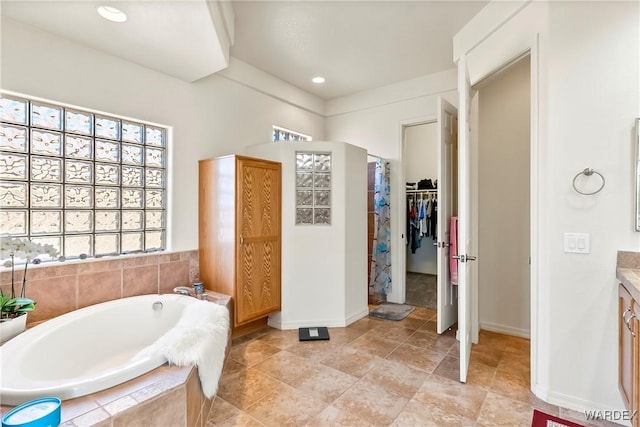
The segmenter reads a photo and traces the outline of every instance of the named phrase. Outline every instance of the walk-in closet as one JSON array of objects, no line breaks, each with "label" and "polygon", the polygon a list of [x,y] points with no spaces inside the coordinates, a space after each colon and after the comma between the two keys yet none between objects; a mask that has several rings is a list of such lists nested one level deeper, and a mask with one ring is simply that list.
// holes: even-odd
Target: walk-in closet
[{"label": "walk-in closet", "polygon": [[404,161],[406,188],[406,207],[405,212],[406,218],[405,247],[406,253],[406,304],[436,309],[437,305],[437,208],[438,204],[437,181],[438,172],[437,127],[437,122],[429,122],[404,127]]}]

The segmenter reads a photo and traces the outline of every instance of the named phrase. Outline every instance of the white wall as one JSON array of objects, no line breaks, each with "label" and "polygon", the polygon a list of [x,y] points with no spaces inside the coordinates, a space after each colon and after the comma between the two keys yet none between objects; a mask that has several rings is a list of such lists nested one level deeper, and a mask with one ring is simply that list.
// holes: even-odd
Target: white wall
[{"label": "white wall", "polygon": [[[313,141],[309,142],[285,142],[263,144],[247,147],[244,152],[248,155],[282,162],[282,311],[269,317],[269,325],[282,329],[316,326],[344,326],[368,314],[367,297],[367,240],[366,205],[367,189],[366,150],[338,142]],[[308,226],[295,224],[295,151],[332,152],[332,212],[331,225],[318,225]]]},{"label": "white wall", "polygon": [[370,154],[387,159],[390,163],[391,184],[392,272],[392,292],[387,296],[390,302],[404,303],[405,269],[405,260],[406,250],[404,240],[405,229],[405,182],[402,163],[402,124],[417,123],[436,119],[438,96],[442,96],[450,102],[457,106],[456,77],[456,69],[448,71],[332,100],[327,102],[326,138],[331,140],[344,141],[366,149]]},{"label": "white wall", "polygon": [[[405,127],[404,144],[404,166],[406,182],[417,182],[422,179],[430,179],[435,182],[438,176],[437,122]],[[416,249],[416,254],[412,253],[409,245],[406,249],[407,256],[406,261],[406,271],[427,274],[437,274],[437,256],[436,247],[432,244],[436,241],[429,237],[423,237],[420,248]]]},{"label": "white wall", "polygon": [[[639,3],[633,2],[521,2],[524,7],[506,21],[497,14],[490,20],[492,2],[478,25],[472,20],[454,39],[456,56],[468,55],[472,79],[506,62],[528,47],[532,47],[532,77],[537,89],[532,95],[537,107],[533,113],[532,177],[535,184],[532,199],[533,254],[532,259],[535,280],[532,284],[533,318],[532,333],[536,339],[532,386],[537,395],[552,403],[578,410],[591,409],[623,409],[617,383],[617,305],[615,272],[616,250],[640,250],[640,234],[633,231],[633,122],[640,114],[640,46]],[[574,175],[588,166],[605,175],[607,184],[602,192],[593,196],[580,196],[570,188]],[[591,253],[584,255],[563,253],[563,232],[583,232],[591,235]]]},{"label": "white wall", "polygon": [[529,227],[530,101],[530,59],[526,57],[483,84],[479,90],[478,193],[478,262],[479,316],[481,329],[527,337],[530,331],[530,277],[529,260],[530,250]]},{"label": "white wall", "polygon": [[[271,137],[271,125],[277,124],[311,135],[316,139],[324,139],[324,117],[214,74],[191,84],[68,41],[2,17],[1,40],[1,89],[166,125],[173,127],[173,145],[169,150],[170,184],[170,221],[168,225],[170,248],[176,250],[197,248],[197,160],[241,151],[244,146],[269,141]],[[310,98],[308,105],[318,104],[312,95],[306,95]]]}]

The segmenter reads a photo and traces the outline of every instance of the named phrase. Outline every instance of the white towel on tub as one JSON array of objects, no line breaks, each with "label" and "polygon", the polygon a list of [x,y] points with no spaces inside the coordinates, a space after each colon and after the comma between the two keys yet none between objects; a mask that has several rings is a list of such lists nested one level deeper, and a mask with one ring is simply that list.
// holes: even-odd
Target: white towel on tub
[{"label": "white towel on tub", "polygon": [[175,326],[149,346],[140,352],[138,356],[153,354],[160,354],[166,358],[170,364],[180,366],[196,365],[204,394],[209,398],[215,396],[223,367],[230,325],[228,309],[224,306],[200,300],[196,300],[185,307],[182,316]]}]

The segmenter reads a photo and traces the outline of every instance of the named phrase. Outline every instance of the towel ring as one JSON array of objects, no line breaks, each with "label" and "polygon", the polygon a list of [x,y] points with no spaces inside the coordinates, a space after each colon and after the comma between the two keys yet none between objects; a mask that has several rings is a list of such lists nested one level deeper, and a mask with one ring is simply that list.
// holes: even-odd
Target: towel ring
[{"label": "towel ring", "polygon": [[[584,195],[593,195],[599,192],[604,188],[605,184],[605,179],[603,175],[593,169],[589,168],[585,168],[585,169],[574,176],[572,183],[573,189],[578,193]],[[599,188],[592,192],[584,192],[579,190],[576,186],[576,181],[579,176],[584,174],[586,176],[590,176],[594,174],[598,175],[602,182]]]}]

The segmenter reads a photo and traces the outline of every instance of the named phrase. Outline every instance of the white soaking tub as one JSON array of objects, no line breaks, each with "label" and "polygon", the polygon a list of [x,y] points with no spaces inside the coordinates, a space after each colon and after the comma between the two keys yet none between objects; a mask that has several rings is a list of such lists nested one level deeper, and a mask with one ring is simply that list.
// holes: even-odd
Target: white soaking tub
[{"label": "white soaking tub", "polygon": [[4,405],[17,405],[32,399],[50,396],[64,400],[82,396],[112,387],[143,374],[165,363],[166,359],[161,356],[139,358],[135,356],[144,348],[151,344],[176,324],[186,306],[198,300],[188,296],[173,294],[136,296],[107,302],[87,307],[62,315],[31,328],[0,346],[0,403]]}]

